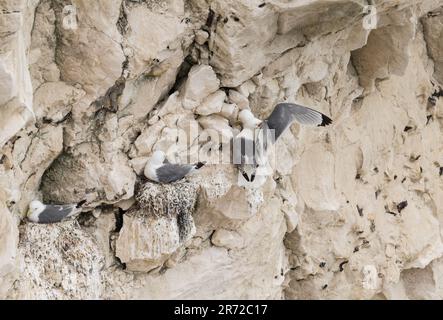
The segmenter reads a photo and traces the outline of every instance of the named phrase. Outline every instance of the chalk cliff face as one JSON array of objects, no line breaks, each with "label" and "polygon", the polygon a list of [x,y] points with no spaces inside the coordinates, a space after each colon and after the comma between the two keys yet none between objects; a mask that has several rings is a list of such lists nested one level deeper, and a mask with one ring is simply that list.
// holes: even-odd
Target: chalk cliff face
[{"label": "chalk cliff face", "polygon": [[[370,6],[363,0],[0,0],[0,298],[57,299],[243,298],[250,299],[443,299],[443,89],[443,0],[374,0]],[[314,108],[333,118],[333,125],[325,128],[301,127],[295,123],[276,144],[273,174],[253,188],[241,186],[235,166],[220,160],[232,137],[239,132],[238,112],[249,108],[261,119],[267,117],[276,103],[283,101],[297,102]],[[146,182],[142,174],[148,158],[156,150],[167,151],[169,160],[182,162],[204,152],[209,162],[199,173],[178,184],[162,186]],[[30,200],[38,198],[48,203],[73,203],[87,199],[85,210],[77,220],[50,225],[29,224],[25,218]]]}]

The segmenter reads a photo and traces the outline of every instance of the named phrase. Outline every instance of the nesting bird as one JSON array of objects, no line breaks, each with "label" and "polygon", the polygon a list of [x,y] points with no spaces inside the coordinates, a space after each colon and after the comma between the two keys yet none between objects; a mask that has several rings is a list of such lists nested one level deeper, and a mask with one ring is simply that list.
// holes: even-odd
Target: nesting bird
[{"label": "nesting bird", "polygon": [[[234,139],[233,146],[234,144],[234,164],[238,165],[240,171],[245,179],[250,182],[254,181],[258,167],[267,161],[267,155],[268,147],[276,142],[277,140],[294,121],[303,125],[320,126],[326,126],[331,124],[332,120],[327,116],[313,109],[292,103],[281,103],[276,105],[272,113],[266,120],[262,121],[258,119],[248,110],[244,110],[239,114],[239,118],[243,125],[243,130]],[[254,128],[259,128],[258,134],[254,135]]]},{"label": "nesting bird", "polygon": [[85,199],[77,204],[61,205],[46,205],[36,199],[30,203],[27,215],[28,220],[35,223],[45,224],[49,224],[61,222],[70,218],[73,218],[82,212],[81,206],[87,201]]},{"label": "nesting bird", "polygon": [[171,183],[182,179],[188,175],[203,167],[206,164],[203,162],[199,162],[195,164],[173,164],[168,161],[164,152],[160,151],[156,151],[150,159],[149,159],[144,171],[144,175],[149,179],[156,182],[163,183]]}]

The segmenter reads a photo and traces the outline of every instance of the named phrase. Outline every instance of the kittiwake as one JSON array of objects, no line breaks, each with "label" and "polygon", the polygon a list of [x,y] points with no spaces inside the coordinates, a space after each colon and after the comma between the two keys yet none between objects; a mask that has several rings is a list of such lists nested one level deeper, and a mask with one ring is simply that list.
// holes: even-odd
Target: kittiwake
[{"label": "kittiwake", "polygon": [[59,205],[46,205],[36,199],[30,203],[28,212],[27,217],[31,222],[43,224],[50,224],[60,222],[69,218],[71,218],[79,214],[82,210],[81,206],[87,201],[85,199],[77,204]]},{"label": "kittiwake", "polygon": [[[238,165],[240,171],[245,179],[250,182],[254,181],[258,167],[267,161],[267,155],[268,147],[276,142],[277,140],[294,121],[303,125],[320,126],[326,126],[331,124],[332,120],[327,116],[313,109],[292,103],[278,103],[275,107],[271,114],[266,120],[262,121],[258,119],[248,110],[243,110],[239,116],[244,128],[242,132],[234,138],[234,164]],[[258,128],[258,134],[254,135],[254,128]],[[245,143],[245,148],[242,147]]]},{"label": "kittiwake", "polygon": [[239,166],[239,169],[243,176],[248,182],[254,180],[255,176],[255,170],[259,165],[256,155],[255,144],[255,130],[261,125],[262,121],[254,117],[251,111],[247,109],[240,111],[238,118],[242,122],[243,128],[241,132],[233,139],[233,162]]},{"label": "kittiwake", "polygon": [[153,155],[149,160],[146,166],[144,171],[144,175],[149,179],[156,182],[163,183],[171,183],[182,179],[189,174],[194,172],[204,166],[206,164],[203,162],[199,162],[195,164],[173,164],[167,161],[165,154],[161,151],[156,151]]}]

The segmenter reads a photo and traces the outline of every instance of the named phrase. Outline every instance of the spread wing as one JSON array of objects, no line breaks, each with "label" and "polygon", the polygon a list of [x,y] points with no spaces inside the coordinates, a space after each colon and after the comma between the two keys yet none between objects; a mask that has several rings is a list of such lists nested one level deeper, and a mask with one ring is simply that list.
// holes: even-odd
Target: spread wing
[{"label": "spread wing", "polygon": [[326,126],[332,123],[331,119],[325,115],[313,109],[295,104],[289,103],[279,103],[274,109],[269,118],[265,121],[269,129],[274,130],[275,141],[277,140],[284,131],[295,121],[303,125]]}]

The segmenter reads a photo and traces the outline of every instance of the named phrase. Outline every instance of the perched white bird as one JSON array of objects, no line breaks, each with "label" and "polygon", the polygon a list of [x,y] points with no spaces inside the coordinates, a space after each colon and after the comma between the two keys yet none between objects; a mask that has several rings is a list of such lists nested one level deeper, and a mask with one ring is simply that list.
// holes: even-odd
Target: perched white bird
[{"label": "perched white bird", "polygon": [[[234,164],[238,165],[240,171],[245,179],[250,182],[254,181],[256,174],[257,168],[261,165],[266,163],[268,147],[276,142],[286,129],[295,121],[303,125],[326,126],[332,123],[332,120],[327,116],[313,109],[292,103],[281,103],[276,105],[272,113],[266,120],[262,121],[258,119],[248,110],[244,110],[239,114],[239,118],[243,125],[243,131],[233,139],[233,158]],[[258,132],[254,135],[254,128],[259,128]]]},{"label": "perched white bird", "polygon": [[35,223],[46,224],[50,224],[60,222],[74,217],[79,214],[82,210],[81,206],[87,201],[85,200],[77,204],[61,205],[46,205],[36,199],[30,203],[27,216],[28,220]]},{"label": "perched white bird", "polygon": [[171,183],[182,179],[186,176],[194,172],[204,166],[206,164],[203,162],[199,162],[195,164],[173,164],[167,161],[165,154],[161,151],[156,151],[148,161],[144,171],[144,175],[149,179],[156,182],[163,183]]}]

